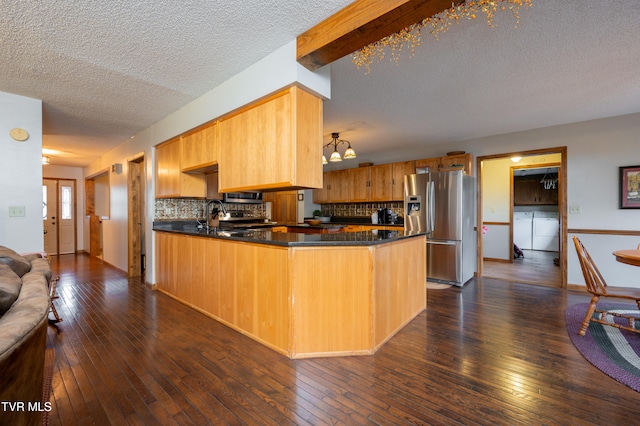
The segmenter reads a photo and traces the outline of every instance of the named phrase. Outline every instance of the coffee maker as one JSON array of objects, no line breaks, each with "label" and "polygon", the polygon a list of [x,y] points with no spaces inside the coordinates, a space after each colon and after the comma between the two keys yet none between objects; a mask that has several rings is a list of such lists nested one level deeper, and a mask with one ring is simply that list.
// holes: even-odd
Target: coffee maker
[{"label": "coffee maker", "polygon": [[390,224],[392,221],[392,213],[391,209],[385,208],[382,208],[378,209],[378,224]]}]

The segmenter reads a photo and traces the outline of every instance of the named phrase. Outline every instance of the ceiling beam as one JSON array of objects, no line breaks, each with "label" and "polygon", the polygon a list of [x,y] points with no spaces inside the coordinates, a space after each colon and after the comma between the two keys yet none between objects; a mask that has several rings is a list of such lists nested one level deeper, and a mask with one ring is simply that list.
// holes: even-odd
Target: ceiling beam
[{"label": "ceiling beam", "polygon": [[297,37],[297,61],[308,69],[312,71],[354,52],[359,49],[425,19],[463,2],[463,0],[356,0],[356,1]]}]

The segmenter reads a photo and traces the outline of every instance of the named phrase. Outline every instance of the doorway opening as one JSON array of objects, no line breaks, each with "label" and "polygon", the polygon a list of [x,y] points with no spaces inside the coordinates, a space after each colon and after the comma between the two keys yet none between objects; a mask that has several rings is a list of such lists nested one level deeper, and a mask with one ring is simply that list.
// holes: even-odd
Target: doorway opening
[{"label": "doorway opening", "polygon": [[89,244],[90,256],[96,257],[102,259],[103,255],[102,221],[110,218],[110,178],[108,169],[105,169],[85,178],[85,214],[89,219]]},{"label": "doorway opening", "polygon": [[552,287],[566,287],[567,274],[566,267],[566,147],[543,149],[481,157],[477,157],[478,182],[478,230],[482,229],[478,239],[478,275]]},{"label": "doorway opening", "polygon": [[145,240],[145,217],[144,213],[145,205],[145,170],[144,153],[128,162],[128,277],[144,277],[146,267]]},{"label": "doorway opening", "polygon": [[77,218],[76,185],[76,179],[43,178],[43,214],[44,236],[44,250],[48,255],[71,254],[76,252],[77,242],[77,226],[76,222]]}]

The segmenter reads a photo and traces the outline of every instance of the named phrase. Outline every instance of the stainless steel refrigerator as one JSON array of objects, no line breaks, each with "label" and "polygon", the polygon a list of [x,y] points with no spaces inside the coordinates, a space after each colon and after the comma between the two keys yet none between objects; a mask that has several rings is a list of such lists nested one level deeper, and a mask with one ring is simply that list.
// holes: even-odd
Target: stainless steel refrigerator
[{"label": "stainless steel refrigerator", "polygon": [[427,236],[427,280],[462,286],[473,276],[476,270],[476,245],[477,237],[475,229],[476,214],[475,197],[475,179],[461,171],[449,171],[445,172],[432,172],[421,174],[413,174],[405,176],[405,231],[430,232]]}]

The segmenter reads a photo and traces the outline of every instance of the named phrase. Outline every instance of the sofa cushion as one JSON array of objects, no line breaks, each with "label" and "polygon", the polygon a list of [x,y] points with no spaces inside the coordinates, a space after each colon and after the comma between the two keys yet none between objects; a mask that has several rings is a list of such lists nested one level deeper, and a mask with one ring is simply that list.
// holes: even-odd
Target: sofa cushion
[{"label": "sofa cushion", "polygon": [[9,266],[20,278],[31,269],[31,263],[25,258],[14,251],[4,246],[0,246],[0,264],[4,264]]},{"label": "sofa cushion", "polygon": [[0,264],[0,316],[10,309],[10,308],[19,296],[22,285],[22,280],[10,267],[4,264]]},{"label": "sofa cushion", "polygon": [[[45,258],[34,258],[31,262],[31,268],[30,272],[39,272],[45,275],[47,283],[50,283],[52,276],[52,272],[49,261]],[[23,278],[24,280],[24,275]]]}]

